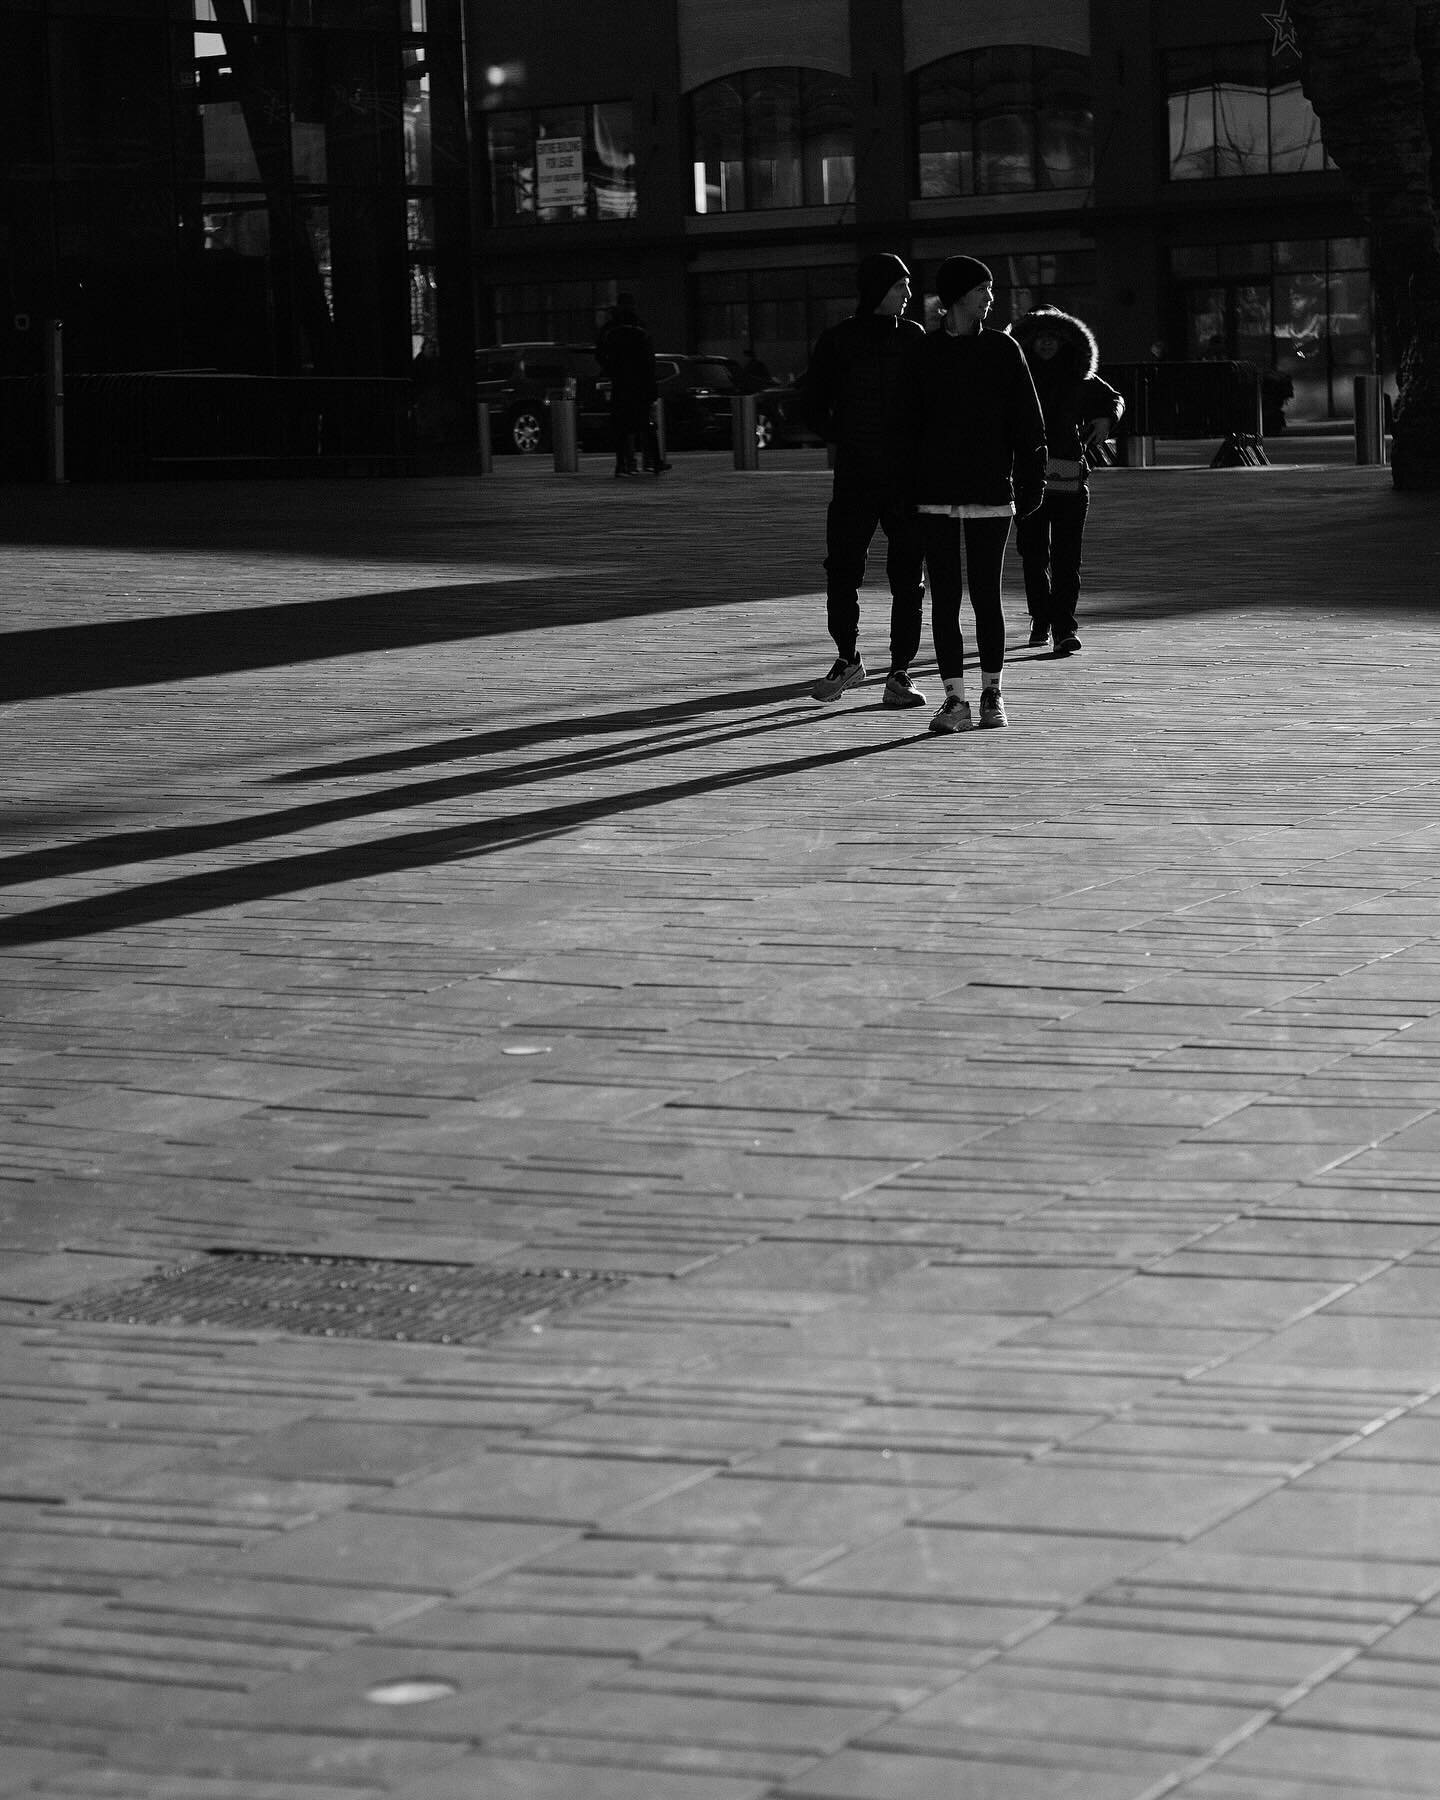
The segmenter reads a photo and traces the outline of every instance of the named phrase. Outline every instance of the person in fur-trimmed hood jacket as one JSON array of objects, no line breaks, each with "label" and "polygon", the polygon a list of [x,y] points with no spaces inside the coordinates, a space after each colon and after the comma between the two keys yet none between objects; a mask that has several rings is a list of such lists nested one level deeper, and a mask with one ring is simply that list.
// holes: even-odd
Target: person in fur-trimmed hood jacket
[{"label": "person in fur-trimmed hood jacket", "polygon": [[1030,647],[1040,647],[1053,638],[1054,656],[1065,657],[1081,649],[1076,622],[1084,529],[1089,504],[1087,455],[1109,436],[1125,409],[1119,393],[1098,377],[1099,353],[1095,336],[1082,320],[1057,308],[1042,305],[1013,322],[1008,330],[1024,352],[1044,412],[1048,457],[1045,503],[1034,513],[1019,522],[1017,532],[1031,622]]}]

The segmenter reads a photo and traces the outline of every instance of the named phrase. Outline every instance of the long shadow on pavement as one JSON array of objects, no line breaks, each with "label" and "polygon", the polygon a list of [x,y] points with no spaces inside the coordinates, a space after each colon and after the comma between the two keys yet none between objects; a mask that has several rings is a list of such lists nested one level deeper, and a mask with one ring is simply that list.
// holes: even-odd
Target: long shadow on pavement
[{"label": "long shadow on pavement", "polygon": [[321,600],[13,631],[0,636],[6,664],[0,675],[0,702],[192,679],[548,627],[573,621],[593,623],[643,612],[674,610],[720,601],[691,593],[647,594],[642,602],[622,586],[607,594],[591,583],[559,593],[532,579],[407,589]]},{"label": "long shadow on pavement", "polygon": [[[367,815],[393,812],[575,774],[609,770],[697,748],[706,748],[816,721],[825,716],[810,706],[802,711],[786,706],[773,721],[705,732],[685,727],[624,744],[567,749],[551,756],[494,769],[375,790],[199,824],[191,823],[118,832],[0,858],[0,888],[51,878],[220,849],[304,831]],[[472,755],[493,753],[512,734],[504,731],[467,740]],[[553,743],[556,731],[551,726],[545,738]]]},{"label": "long shadow on pavement", "polygon": [[[760,764],[612,796],[544,807],[506,819],[437,828],[374,841],[282,857],[254,865],[144,884],[110,895],[47,906],[0,921],[0,945],[20,945],[96,935],[124,927],[153,923],[347,881],[488,855],[520,844],[541,842],[584,825],[673,802],[839,765],[914,743],[914,732],[884,741]],[[187,836],[184,827],[173,833],[133,834],[139,838]],[[760,728],[767,731],[785,728],[793,719]],[[363,810],[375,810],[375,796],[366,796]]]},{"label": "long shadow on pavement", "polygon": [[323,764],[308,765],[267,778],[269,786],[380,773],[555,743],[558,737],[641,731],[715,712],[751,710],[807,697],[812,680],[807,681],[716,693],[702,692],[675,702],[587,716],[557,725],[553,719],[501,728]]}]

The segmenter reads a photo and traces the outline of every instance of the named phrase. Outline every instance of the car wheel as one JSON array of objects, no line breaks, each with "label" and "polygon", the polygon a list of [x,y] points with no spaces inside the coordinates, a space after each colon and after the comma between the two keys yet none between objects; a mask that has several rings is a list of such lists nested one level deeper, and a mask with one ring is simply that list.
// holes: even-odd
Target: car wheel
[{"label": "car wheel", "polygon": [[508,431],[511,446],[518,454],[536,454],[543,447],[544,428],[542,416],[534,408],[522,408],[511,414]]},{"label": "car wheel", "polygon": [[775,422],[772,416],[757,412],[755,433],[757,448],[762,449],[770,448],[774,443],[776,436]]}]

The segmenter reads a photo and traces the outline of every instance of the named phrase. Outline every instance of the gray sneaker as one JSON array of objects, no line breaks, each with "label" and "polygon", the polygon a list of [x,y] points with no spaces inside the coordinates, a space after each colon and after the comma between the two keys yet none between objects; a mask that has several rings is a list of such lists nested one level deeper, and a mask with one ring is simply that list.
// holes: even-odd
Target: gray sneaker
[{"label": "gray sneaker", "polygon": [[984,728],[998,728],[1009,725],[1002,696],[999,689],[987,688],[982,691],[980,702],[979,727]]},{"label": "gray sneaker", "polygon": [[909,708],[921,706],[927,703],[927,696],[914,683],[907,670],[897,669],[890,672],[885,683],[881,704],[888,708]]},{"label": "gray sneaker", "polygon": [[970,703],[948,693],[945,701],[931,719],[928,730],[933,733],[957,733],[972,730],[974,723]]},{"label": "gray sneaker", "polygon": [[857,656],[852,662],[838,657],[827,674],[811,689],[811,696],[814,700],[827,702],[837,700],[843,692],[850,688],[865,683],[866,671],[862,660]]}]

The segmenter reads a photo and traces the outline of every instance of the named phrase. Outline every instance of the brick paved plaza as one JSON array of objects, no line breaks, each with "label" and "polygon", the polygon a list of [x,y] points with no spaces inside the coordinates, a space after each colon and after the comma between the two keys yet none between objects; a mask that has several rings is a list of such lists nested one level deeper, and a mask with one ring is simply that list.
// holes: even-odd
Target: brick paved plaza
[{"label": "brick paved plaza", "polygon": [[[780,453],[757,475],[699,455],[645,485],[511,459],[484,480],[5,489],[0,952],[0,1797],[18,1800],[1395,1800],[1440,1789],[1440,515],[1371,468],[1113,470],[1096,477],[1078,658],[1014,651],[1005,676],[1011,730],[938,739],[867,686],[827,709],[806,696],[830,659],[818,565],[827,477],[814,451]],[[402,1340],[314,1335],[109,1302],[160,1268],[255,1269],[229,1251],[400,1262]],[[521,1302],[510,1323],[438,1341],[431,1264]],[[604,1273],[561,1311],[526,1310],[522,1272]],[[883,676],[886,602],[870,589],[861,646]],[[1014,550],[1006,573],[1012,644],[1026,637]]]}]

